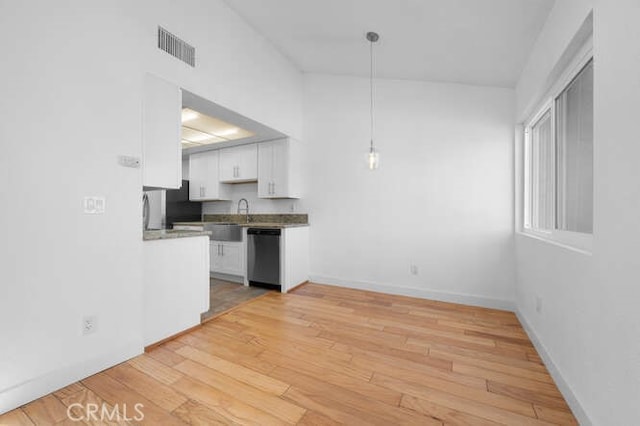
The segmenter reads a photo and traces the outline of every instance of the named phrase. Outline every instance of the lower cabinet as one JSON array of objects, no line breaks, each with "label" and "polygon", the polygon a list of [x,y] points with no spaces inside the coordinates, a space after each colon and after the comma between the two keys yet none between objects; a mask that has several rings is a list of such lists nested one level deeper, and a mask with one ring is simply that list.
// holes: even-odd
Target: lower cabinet
[{"label": "lower cabinet", "polygon": [[309,270],[310,266],[309,249],[309,227],[297,227],[285,228],[282,230],[281,243],[281,292],[285,293],[309,280]]},{"label": "lower cabinet", "polygon": [[143,247],[143,341],[146,347],[200,324],[200,315],[209,310],[209,247],[209,238],[205,236],[145,241]]},{"label": "lower cabinet", "polygon": [[241,276],[245,275],[245,269],[244,242],[214,241],[210,241],[210,268],[211,272]]}]

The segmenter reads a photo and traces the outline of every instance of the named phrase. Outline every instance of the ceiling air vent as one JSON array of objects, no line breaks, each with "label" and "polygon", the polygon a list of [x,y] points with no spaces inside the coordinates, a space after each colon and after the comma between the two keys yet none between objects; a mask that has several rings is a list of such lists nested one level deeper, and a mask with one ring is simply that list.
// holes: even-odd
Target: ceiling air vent
[{"label": "ceiling air vent", "polygon": [[158,25],[158,48],[166,52],[193,67],[195,67],[195,48],[175,35]]}]

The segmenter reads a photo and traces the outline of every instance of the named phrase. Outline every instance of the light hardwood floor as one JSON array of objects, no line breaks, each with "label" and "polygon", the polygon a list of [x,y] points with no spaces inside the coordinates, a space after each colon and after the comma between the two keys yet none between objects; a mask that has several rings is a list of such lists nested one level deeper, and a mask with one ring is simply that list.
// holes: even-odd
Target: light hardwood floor
[{"label": "light hardwood floor", "polygon": [[200,328],[162,345],[145,354],[67,387],[0,417],[0,424],[73,424],[66,417],[67,406],[76,402],[134,407],[135,403],[144,403],[144,424],[159,425],[197,424],[202,425],[228,424],[379,425],[415,424],[420,425],[506,425],[578,424],[513,313],[425,300],[309,284],[289,294],[270,293],[206,323]]}]

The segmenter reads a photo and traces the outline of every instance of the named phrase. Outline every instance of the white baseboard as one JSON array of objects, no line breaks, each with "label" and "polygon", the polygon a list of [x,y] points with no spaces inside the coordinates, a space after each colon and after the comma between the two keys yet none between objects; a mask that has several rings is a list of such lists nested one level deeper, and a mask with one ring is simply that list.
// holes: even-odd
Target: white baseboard
[{"label": "white baseboard", "polygon": [[516,309],[516,314],[519,320],[543,361],[546,367],[566,401],[581,426],[590,426],[594,424],[591,420],[566,381],[557,366],[553,361],[546,348],[532,328],[522,313]]},{"label": "white baseboard", "polygon": [[0,415],[64,387],[139,355],[143,352],[142,342],[137,342],[121,346],[105,355],[61,368],[3,390],[0,393]]},{"label": "white baseboard", "polygon": [[348,280],[332,277],[317,275],[310,275],[309,281],[313,283],[323,284],[377,292],[435,300],[454,303],[511,311],[515,310],[515,303],[509,300],[489,298],[481,296],[472,295],[409,287],[394,286],[371,282]]}]

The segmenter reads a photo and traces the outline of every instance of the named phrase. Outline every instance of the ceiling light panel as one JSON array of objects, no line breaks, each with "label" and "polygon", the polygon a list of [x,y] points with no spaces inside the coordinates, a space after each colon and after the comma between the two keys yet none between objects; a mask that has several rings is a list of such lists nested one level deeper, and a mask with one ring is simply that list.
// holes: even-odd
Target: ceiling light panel
[{"label": "ceiling light panel", "polygon": [[183,126],[182,129],[182,139],[192,143],[207,144],[225,141],[226,139],[189,127]]},{"label": "ceiling light panel", "polygon": [[186,108],[185,107],[182,111],[182,120],[181,118],[182,123],[184,123],[195,119],[199,117],[199,113],[190,109]]},{"label": "ceiling light panel", "polygon": [[188,108],[184,108],[182,113],[183,121],[186,127],[211,135],[219,137],[229,141],[251,137],[255,135],[255,133],[239,127],[214,117],[209,116],[195,111]]}]

